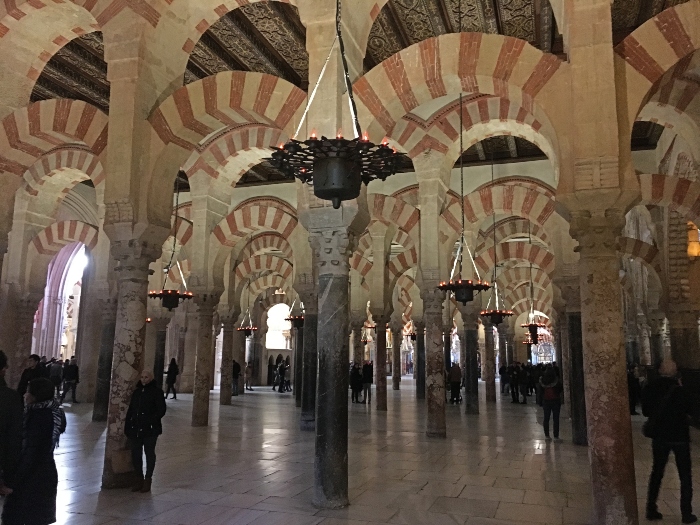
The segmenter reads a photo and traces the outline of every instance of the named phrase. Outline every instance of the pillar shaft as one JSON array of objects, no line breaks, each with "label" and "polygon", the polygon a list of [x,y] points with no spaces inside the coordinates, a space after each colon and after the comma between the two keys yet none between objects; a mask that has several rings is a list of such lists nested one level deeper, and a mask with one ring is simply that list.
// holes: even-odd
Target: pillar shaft
[{"label": "pillar shaft", "polygon": [[295,403],[296,407],[302,407],[303,379],[303,369],[304,329],[303,327],[294,329],[294,364],[295,368],[294,375],[294,387]]},{"label": "pillar shaft", "polygon": [[165,359],[167,336],[167,328],[169,319],[157,319],[153,321],[156,323],[156,329],[155,352],[153,372],[154,374],[154,379],[157,385],[162,388],[163,384],[163,378],[165,367]]},{"label": "pillar shaft", "polygon": [[318,327],[317,332],[318,366],[316,428],[314,473],[314,504],[322,508],[340,508],[348,505],[348,380],[349,344],[348,336],[349,272],[350,245],[347,232],[340,228],[311,233],[310,240],[319,264],[318,279]]},{"label": "pillar shaft", "polygon": [[17,307],[14,328],[15,339],[14,350],[14,354],[11,367],[8,374],[8,384],[11,386],[16,386],[26,365],[26,361],[32,352],[32,344],[33,322],[40,298],[36,297],[31,297],[20,300]]},{"label": "pillar shaft", "polygon": [[399,390],[400,386],[402,369],[401,354],[401,346],[403,338],[402,331],[402,327],[400,323],[392,325],[392,390]]},{"label": "pillar shaft", "polygon": [[116,322],[114,340],[104,467],[102,481],[102,488],[119,488],[131,485],[133,478],[133,469],[130,452],[124,434],[125,417],[133,389],[143,366],[143,360],[146,320],[146,307],[148,288],[149,264],[157,258],[160,252],[160,246],[151,246],[139,241],[118,241],[112,243],[112,252],[120,263],[115,270],[118,282]]},{"label": "pillar shaft", "polygon": [[698,329],[698,324],[697,313],[692,310],[675,311],[671,310],[668,314],[669,324],[669,333],[671,345],[671,354],[673,359],[677,364],[679,369],[700,369],[700,335]]},{"label": "pillar shaft", "polygon": [[241,372],[238,379],[238,395],[245,395],[245,380],[246,358],[246,338],[243,332],[234,328],[233,335],[233,353],[234,359],[241,365]]},{"label": "pillar shaft", "polygon": [[352,359],[353,363],[359,363],[361,368],[364,362],[364,350],[362,342],[362,331],[364,323],[361,321],[354,321],[351,326],[352,332]]},{"label": "pillar shaft", "polygon": [[426,339],[425,328],[425,323],[422,321],[415,322],[416,340],[416,352],[414,365],[416,376],[416,399],[426,399],[426,388],[425,343]]},{"label": "pillar shaft", "polygon": [[657,314],[650,319],[650,334],[649,338],[651,365],[657,367],[662,362],[664,353],[663,342],[663,331],[664,319],[661,314]]},{"label": "pillar shaft", "polygon": [[421,296],[423,300],[424,318],[426,333],[426,387],[427,409],[427,423],[426,434],[430,437],[446,437],[445,400],[445,378],[444,373],[445,367],[442,311],[444,299],[444,293],[433,286],[421,289]]},{"label": "pillar shaft", "polygon": [[[234,344],[235,318],[231,317],[224,318],[223,327],[222,352],[221,367],[220,398],[220,405],[230,405],[233,391],[233,376]],[[242,362],[238,363],[243,367]]]},{"label": "pillar shaft", "polygon": [[316,418],[316,395],[318,359],[317,346],[317,329],[318,321],[316,288],[314,287],[302,295],[305,308],[305,318],[303,332],[303,365],[302,398],[300,426],[301,430],[314,431]]},{"label": "pillar shaft", "polygon": [[214,310],[218,302],[218,295],[203,293],[195,294],[196,304],[198,308],[197,315],[198,325],[196,353],[193,402],[191,421],[191,426],[208,426],[211,377],[214,364],[213,339],[213,320]]},{"label": "pillar shaft", "polygon": [[499,360],[498,369],[503,366],[507,366],[507,348],[507,329],[506,325],[502,324],[498,326],[499,343],[498,346],[498,352]]},{"label": "pillar shaft", "polygon": [[387,366],[386,329],[387,318],[379,314],[373,315],[373,319],[375,324],[376,350],[376,356],[374,368],[376,389],[375,392],[375,406],[377,410],[383,411],[387,411],[387,375],[386,370]]},{"label": "pillar shaft", "polygon": [[485,348],[484,357],[482,360],[482,378],[485,384],[485,397],[487,402],[496,403],[495,364],[495,340],[493,332],[493,326],[489,320],[485,318],[484,322],[485,338]]},{"label": "pillar shaft", "polygon": [[572,440],[574,444],[584,446],[588,445],[587,429],[585,387],[583,346],[581,320],[581,314],[577,312],[566,313],[566,326],[567,330],[566,339],[568,343],[567,384],[569,391],[569,403],[572,426]]},{"label": "pillar shaft", "polygon": [[[624,346],[622,328],[624,323],[619,274],[619,258],[616,252],[616,241],[625,223],[624,215],[616,210],[607,210],[604,216],[578,212],[572,213],[571,234],[578,242],[581,303],[581,319],[587,419],[593,492],[594,522],[601,523],[637,524],[638,518],[631,422],[629,414]],[[572,371],[577,366],[573,361],[574,351],[573,333],[570,329],[570,343],[572,350]]]},{"label": "pillar shaft", "polygon": [[478,382],[479,378],[478,367],[478,355],[479,341],[478,328],[475,319],[468,323],[465,319],[465,343],[466,357],[465,361],[466,367],[465,372],[466,376],[465,401],[465,413],[472,414],[479,414],[479,401]]},{"label": "pillar shaft", "polygon": [[102,316],[100,344],[97,369],[97,377],[95,395],[92,418],[93,421],[106,421],[108,416],[109,401],[110,393],[110,382],[112,369],[113,351],[115,338],[115,334],[117,303],[116,299],[107,299],[102,302]]}]

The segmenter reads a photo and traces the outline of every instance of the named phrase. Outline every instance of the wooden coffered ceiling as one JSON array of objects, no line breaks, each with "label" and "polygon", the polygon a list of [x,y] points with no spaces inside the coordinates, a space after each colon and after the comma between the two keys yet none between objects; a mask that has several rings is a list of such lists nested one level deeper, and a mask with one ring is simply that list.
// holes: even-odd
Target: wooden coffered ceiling
[{"label": "wooden coffered ceiling", "polygon": [[[370,32],[364,68],[368,70],[402,49],[427,38],[461,30],[468,31],[498,33],[523,39],[544,51],[563,54],[562,40],[553,17],[549,0],[389,0],[378,15]],[[183,79],[184,85],[226,70],[265,72],[283,78],[303,89],[308,90],[308,54],[306,50],[305,28],[301,22],[296,8],[284,2],[260,2],[243,6],[225,15],[204,33],[192,52]],[[109,112],[109,86],[101,33],[97,32],[74,39],[68,43],[50,59],[36,83],[31,99],[70,98],[89,102],[105,112]],[[466,165],[493,160],[508,162],[545,157],[540,150],[522,139],[511,137],[492,137],[472,147],[463,155]],[[612,8],[614,40],[619,41],[641,24],[664,9],[688,0],[614,0]],[[636,123],[632,145],[637,149],[655,148],[661,129],[652,123]],[[282,176],[268,165],[262,164],[244,176],[239,185],[279,182]]]}]

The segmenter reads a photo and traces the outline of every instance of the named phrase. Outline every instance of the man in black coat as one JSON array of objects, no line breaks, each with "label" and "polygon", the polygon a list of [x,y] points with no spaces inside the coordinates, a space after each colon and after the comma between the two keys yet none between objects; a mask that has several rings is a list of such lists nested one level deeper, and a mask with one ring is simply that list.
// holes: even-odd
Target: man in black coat
[{"label": "man in black coat", "polygon": [[68,366],[64,367],[63,384],[63,390],[60,401],[63,402],[68,391],[70,389],[72,397],[72,403],[79,403],[76,398],[76,388],[80,381],[79,372],[79,366],[78,366],[75,358],[72,358]]},{"label": "man in black coat", "polygon": [[659,367],[659,378],[645,387],[642,397],[642,414],[650,419],[647,423],[653,430],[652,442],[653,464],[648,489],[646,516],[648,520],[662,520],[662,515],[657,510],[657,500],[665,468],[670,452],[673,451],[680,480],[680,504],[683,523],[695,523],[698,519],[692,512],[692,488],[689,417],[695,414],[692,399],[677,377],[677,366],[673,360],[664,360]]},{"label": "man in black coat", "polygon": [[232,368],[233,376],[233,381],[232,396],[239,396],[239,379],[241,372],[241,367],[239,363],[235,360],[233,360],[233,370]]},{"label": "man in black coat", "polygon": [[8,387],[5,381],[5,377],[8,366],[7,356],[0,350],[0,466],[3,483],[11,483],[20,455],[22,444],[23,402],[21,396],[15,391]]},{"label": "man in black coat", "polygon": [[371,403],[371,386],[373,382],[373,366],[368,360],[362,367],[363,398],[362,404]]},{"label": "man in black coat", "polygon": [[[132,462],[138,478],[132,489],[133,492],[150,492],[152,477],[154,471],[156,459],[155,449],[158,436],[162,433],[161,419],[166,414],[166,405],[162,389],[156,384],[152,371],[144,370],[141,374],[140,379],[132,395],[126,417],[124,433],[131,440]],[[146,472],[144,478],[143,471],[143,456],[144,452],[146,457]]]},{"label": "man in black coat", "polygon": [[40,377],[44,377],[43,372],[39,366],[40,358],[37,354],[31,354],[27,360],[27,367],[22,373],[17,390],[17,391],[22,398],[26,392],[29,381]]}]

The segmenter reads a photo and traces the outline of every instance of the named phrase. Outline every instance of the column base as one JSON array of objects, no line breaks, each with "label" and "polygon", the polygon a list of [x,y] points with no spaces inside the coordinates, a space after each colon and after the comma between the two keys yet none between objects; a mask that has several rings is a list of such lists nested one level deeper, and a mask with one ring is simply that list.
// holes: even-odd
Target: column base
[{"label": "column base", "polygon": [[343,498],[331,499],[317,499],[315,496],[312,500],[312,505],[317,508],[326,510],[341,509],[349,506],[349,500],[347,497]]},{"label": "column base", "polygon": [[315,424],[315,420],[301,420],[300,423],[300,430],[303,431],[315,431],[316,426]]}]

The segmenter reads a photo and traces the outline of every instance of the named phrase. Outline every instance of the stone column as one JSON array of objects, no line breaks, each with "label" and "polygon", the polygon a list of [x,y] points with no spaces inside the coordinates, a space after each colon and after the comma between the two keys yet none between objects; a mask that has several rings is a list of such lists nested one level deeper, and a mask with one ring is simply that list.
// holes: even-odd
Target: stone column
[{"label": "stone column", "polygon": [[445,379],[444,375],[445,365],[444,359],[443,320],[442,310],[445,297],[445,293],[437,289],[437,282],[432,286],[428,285],[421,289],[421,297],[423,301],[424,319],[426,334],[426,386],[427,408],[427,423],[426,434],[430,437],[446,438],[445,400]]},{"label": "stone column", "polygon": [[116,321],[113,354],[104,467],[102,481],[102,488],[123,488],[133,483],[133,469],[130,452],[124,434],[124,426],[126,414],[132,392],[142,369],[147,311],[146,307],[148,288],[149,264],[157,259],[161,250],[161,245],[150,245],[142,241],[112,241],[111,252],[119,263],[115,270],[118,283]]},{"label": "stone column", "polygon": [[195,292],[194,301],[197,306],[198,331],[196,354],[193,402],[191,421],[191,426],[207,426],[209,417],[210,387],[214,356],[213,347],[213,323],[214,311],[218,303],[219,294],[215,294],[203,292]]},{"label": "stone column", "polygon": [[451,325],[450,328],[443,331],[443,343],[444,357],[445,369],[449,371],[452,363],[451,358]]},{"label": "stone column", "polygon": [[[508,365],[512,365],[515,361],[515,332],[512,328],[508,328],[507,333],[507,345],[506,356]],[[558,364],[561,366],[561,363]]]},{"label": "stone column", "polygon": [[[222,355],[221,364],[220,402],[220,405],[230,405],[233,391],[233,371],[234,349],[234,345],[235,319],[239,316],[227,316],[222,319],[223,323]],[[243,362],[239,362],[243,373]]]},{"label": "stone column", "polygon": [[496,403],[495,364],[495,341],[493,331],[493,326],[489,319],[485,318],[483,321],[485,333],[485,349],[482,364],[482,378],[485,384],[485,398],[487,402]]},{"label": "stone column", "polygon": [[184,393],[182,377],[183,377],[183,372],[185,369],[185,352],[186,342],[187,326],[180,326],[177,335],[177,342],[176,357],[180,373],[177,380],[177,390]]},{"label": "stone column", "polygon": [[689,309],[674,309],[670,308],[668,314],[669,331],[671,346],[671,354],[673,359],[677,364],[679,369],[700,369],[700,335],[698,329],[698,319],[697,312]]},{"label": "stone column", "polygon": [[572,425],[572,440],[574,444],[584,446],[588,445],[588,436],[586,409],[584,361],[581,316],[581,312],[571,312],[567,314],[567,339],[569,351],[568,381],[570,414]]},{"label": "stone column", "polygon": [[317,344],[318,310],[317,284],[313,280],[312,276],[307,275],[307,282],[302,285],[297,285],[297,291],[303,300],[305,311],[305,316],[303,332],[303,364],[302,397],[300,424],[301,430],[312,431],[316,429],[316,396],[318,359]]},{"label": "stone column", "polygon": [[92,421],[106,421],[108,416],[110,393],[110,384],[115,336],[116,317],[117,309],[117,302],[116,298],[109,298],[102,301],[102,312],[101,335],[97,369],[97,377],[95,395],[93,407]]},{"label": "stone column", "polygon": [[646,321],[646,319],[639,315],[640,319],[637,332],[639,339],[638,345],[640,356],[640,361],[641,365],[646,366],[650,365],[652,361],[651,355],[650,336],[650,327]]},{"label": "stone column", "polygon": [[360,318],[356,318],[351,321],[352,339],[352,362],[360,364],[360,368],[364,364],[363,345],[361,340],[362,338],[362,330],[365,322]]},{"label": "stone column", "polygon": [[388,319],[383,314],[372,312],[373,320],[375,324],[375,330],[376,352],[374,365],[375,383],[375,406],[377,410],[383,411],[387,411],[387,386],[386,359],[387,355],[386,344],[386,326]]},{"label": "stone column", "polygon": [[479,310],[473,305],[466,306],[460,306],[460,310],[464,323],[465,355],[465,368],[464,373],[466,377],[465,400],[465,413],[470,414],[479,414],[478,371],[478,357],[479,343],[478,324]]},{"label": "stone column", "polygon": [[295,407],[302,407],[303,361],[304,337],[304,327],[293,328],[294,332],[294,364],[295,368],[294,377],[294,383]]},{"label": "stone column", "polygon": [[499,337],[498,353],[499,359],[499,368],[502,366],[507,366],[507,325],[503,324],[499,324],[497,328]]},{"label": "stone column", "polygon": [[[241,366],[241,373],[238,380],[238,389],[239,395],[245,395],[245,378],[246,356],[246,338],[243,331],[239,331],[234,327],[232,336],[233,344],[233,355],[236,360]],[[234,322],[238,319],[237,318],[233,318]]]},{"label": "stone column", "polygon": [[165,358],[167,334],[167,329],[170,318],[157,318],[153,320],[156,329],[155,352],[153,372],[154,374],[154,379],[159,387],[163,388],[163,379],[165,367]]},{"label": "stone column", "polygon": [[426,339],[425,328],[425,324],[421,319],[414,322],[416,337],[416,347],[414,368],[416,375],[416,399],[426,399],[426,365],[425,345]]},{"label": "stone column", "polygon": [[[314,475],[314,505],[323,508],[340,508],[348,505],[348,380],[349,344],[348,338],[349,270],[350,245],[347,231],[338,228],[330,230],[311,231],[310,241],[318,262],[318,325],[317,334],[318,364],[316,429]],[[384,325],[377,323],[378,334]]]},{"label": "stone column", "polygon": [[39,294],[31,294],[28,296],[18,301],[14,323],[15,339],[14,350],[14,354],[7,376],[7,382],[9,386],[16,387],[23,371],[26,365],[27,358],[31,355],[32,345],[33,324],[37,308],[41,298]]},{"label": "stone column", "polygon": [[[594,522],[602,524],[637,524],[637,504],[631,422],[629,415],[624,347],[622,330],[623,316],[616,240],[625,224],[624,214],[618,210],[608,209],[603,216],[581,211],[572,212],[571,235],[578,241],[581,306],[581,320],[586,402],[593,496]],[[576,368],[573,358],[574,350],[573,331],[570,327],[570,343],[572,350],[572,369]],[[576,325],[570,317],[570,325]]]},{"label": "stone column", "polygon": [[662,312],[654,312],[649,320],[650,332],[650,348],[651,360],[650,364],[655,367],[656,367],[662,362],[664,353],[663,342],[663,338],[664,316]]},{"label": "stone column", "polygon": [[402,369],[401,350],[401,346],[403,339],[403,324],[399,321],[397,322],[393,322],[391,326],[392,338],[392,390],[399,390],[400,386]]}]

